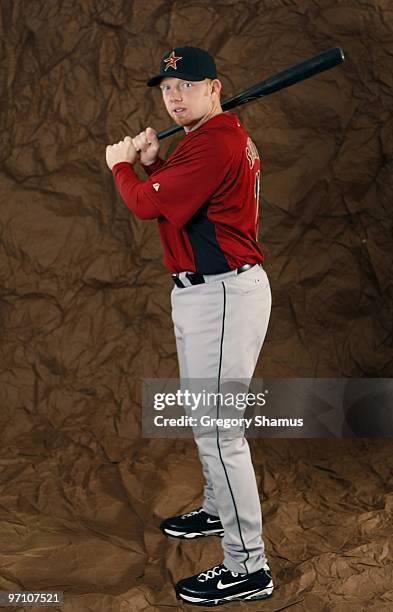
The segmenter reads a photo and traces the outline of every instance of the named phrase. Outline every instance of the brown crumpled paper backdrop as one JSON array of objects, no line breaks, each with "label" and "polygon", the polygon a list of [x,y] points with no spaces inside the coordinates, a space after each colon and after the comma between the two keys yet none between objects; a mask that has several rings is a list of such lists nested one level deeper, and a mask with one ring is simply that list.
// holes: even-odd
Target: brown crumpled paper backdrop
[{"label": "brown crumpled paper backdrop", "polygon": [[[193,440],[145,440],[140,433],[141,378],[178,376],[170,309],[171,280],[162,263],[161,247],[155,222],[136,221],[121,201],[105,161],[105,146],[152,125],[159,131],[170,125],[158,93],[144,84],[157,69],[160,56],[174,46],[188,44],[206,47],[216,58],[226,97],[330,47],[341,46],[347,55],[345,64],[236,111],[262,154],[260,238],[273,291],[273,310],[268,334],[255,375],[270,377],[392,377],[392,171],[393,11],[389,0],[308,1],[196,1],[1,0],[0,122],[1,331],[0,590],[65,590],[64,612],[120,612],[183,609],[174,597],[173,582],[221,561],[220,540],[180,542],[163,539],[157,527],[163,517],[190,509],[201,501],[202,477]],[[228,609],[358,612],[362,610],[387,611],[393,609],[392,532],[393,493],[391,440],[383,439],[307,440],[250,440],[262,499],[265,543],[277,590],[268,602],[227,605]],[[164,155],[172,150],[179,136],[161,141]]]}]

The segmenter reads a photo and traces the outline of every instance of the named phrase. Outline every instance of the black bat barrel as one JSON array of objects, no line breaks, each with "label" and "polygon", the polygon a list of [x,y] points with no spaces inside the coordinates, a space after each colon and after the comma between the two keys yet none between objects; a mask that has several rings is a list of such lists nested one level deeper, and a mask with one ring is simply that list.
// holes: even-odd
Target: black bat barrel
[{"label": "black bat barrel", "polygon": [[[342,63],[345,58],[342,48],[332,48],[320,54],[293,66],[265,80],[260,82],[238,94],[224,101],[221,106],[224,111],[237,107],[259,98],[273,93],[309,78],[314,75],[327,70]],[[157,138],[162,139],[183,129],[183,127],[176,125],[157,133]]]}]

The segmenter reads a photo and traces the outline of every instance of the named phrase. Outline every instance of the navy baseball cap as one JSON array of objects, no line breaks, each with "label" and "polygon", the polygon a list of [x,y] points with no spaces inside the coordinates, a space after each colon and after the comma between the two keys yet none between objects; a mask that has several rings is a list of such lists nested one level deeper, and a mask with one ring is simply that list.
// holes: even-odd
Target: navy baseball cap
[{"label": "navy baseball cap", "polygon": [[176,47],[166,54],[161,58],[159,74],[151,78],[147,81],[147,85],[151,87],[159,84],[164,77],[175,77],[181,79],[193,81],[200,81],[206,78],[217,78],[217,72],[215,62],[212,56],[206,51],[197,47],[183,46],[185,47]]}]

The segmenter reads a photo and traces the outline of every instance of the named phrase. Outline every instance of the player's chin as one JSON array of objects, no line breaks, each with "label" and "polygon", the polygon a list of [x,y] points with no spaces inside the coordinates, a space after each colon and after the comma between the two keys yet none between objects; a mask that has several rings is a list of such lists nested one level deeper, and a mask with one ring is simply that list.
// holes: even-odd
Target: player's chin
[{"label": "player's chin", "polygon": [[179,115],[175,114],[177,113],[171,113],[172,117],[177,125],[187,125],[187,123],[189,120],[185,114]]}]

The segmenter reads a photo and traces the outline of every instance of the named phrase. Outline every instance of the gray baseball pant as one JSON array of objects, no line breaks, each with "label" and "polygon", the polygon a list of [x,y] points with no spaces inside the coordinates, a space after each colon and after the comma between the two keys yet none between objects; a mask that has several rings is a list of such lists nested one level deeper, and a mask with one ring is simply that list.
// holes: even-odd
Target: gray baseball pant
[{"label": "gray baseball pant", "polygon": [[[221,379],[241,379],[251,381],[267,330],[271,308],[271,295],[268,277],[262,265],[257,265],[240,274],[235,271],[216,275],[205,275],[205,284],[191,285],[182,271],[180,278],[187,287],[182,288],[174,286],[171,295],[172,312],[178,356],[180,379],[194,379],[215,380],[218,385]],[[203,509],[210,514],[219,516],[225,531],[222,542],[225,566],[231,571],[241,573],[251,573],[261,569],[266,561],[262,536],[262,515],[256,480],[248,443],[244,435],[233,437],[221,430],[216,436],[194,435],[205,480]],[[218,406],[217,416],[225,417],[225,406]]]}]

